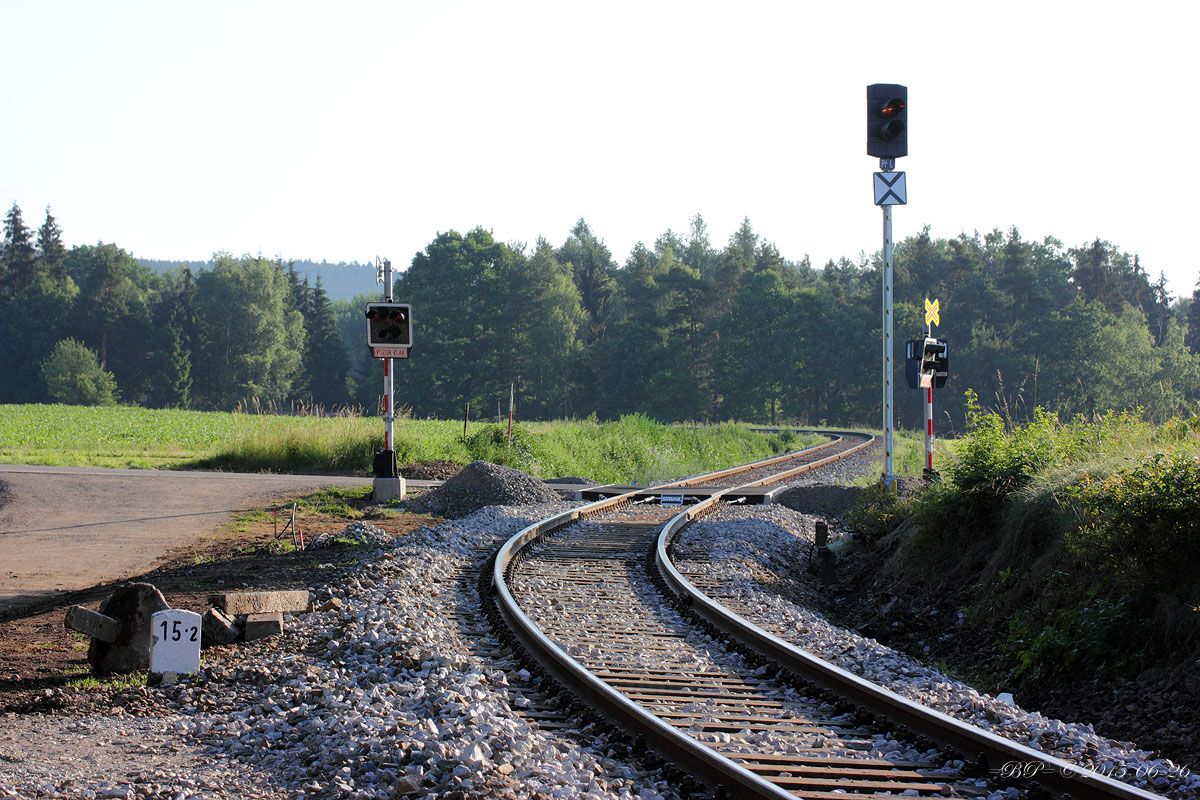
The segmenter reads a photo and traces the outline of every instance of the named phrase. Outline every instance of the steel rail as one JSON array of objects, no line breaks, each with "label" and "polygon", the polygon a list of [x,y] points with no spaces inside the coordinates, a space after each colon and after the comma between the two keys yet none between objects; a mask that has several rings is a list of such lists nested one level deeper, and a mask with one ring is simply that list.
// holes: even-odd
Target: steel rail
[{"label": "steel rail", "polygon": [[[723,478],[766,467],[794,459],[800,456],[815,453],[838,445],[848,433],[839,431],[804,431],[831,436],[830,441],[797,451],[752,462],[683,479],[676,481],[657,485],[651,488],[660,489],[699,485],[703,485],[703,481],[719,480]],[[755,483],[747,483],[746,486],[759,485]]]},{"label": "steel rail", "polygon": [[[625,696],[595,675],[548,637],[522,609],[510,591],[507,580],[508,571],[527,545],[575,521],[616,507],[632,499],[638,492],[630,492],[615,497],[599,500],[529,525],[507,540],[498,551],[492,569],[492,583],[499,612],[515,637],[553,677],[618,725],[641,736],[659,753],[703,779],[723,786],[744,797],[794,800],[796,796],[680,731]],[[654,488],[668,488],[690,485],[759,468],[823,450],[837,444],[842,437],[838,436],[829,442],[786,455],[665,484]],[[873,437],[856,447],[809,465],[809,469],[846,456],[870,444]]]},{"label": "steel rail", "polygon": [[1012,741],[913,701],[815,656],[781,639],[731,611],[701,591],[676,569],[668,554],[669,545],[679,532],[698,517],[714,509],[726,492],[719,492],[677,515],[661,529],[656,545],[655,560],[663,580],[692,611],[721,631],[766,659],[879,715],[895,721],[934,740],[951,746],[968,756],[981,755],[994,764],[1017,761],[1039,766],[1033,778],[1055,793],[1072,796],[1075,800],[1161,800],[1162,796],[1114,779]]}]

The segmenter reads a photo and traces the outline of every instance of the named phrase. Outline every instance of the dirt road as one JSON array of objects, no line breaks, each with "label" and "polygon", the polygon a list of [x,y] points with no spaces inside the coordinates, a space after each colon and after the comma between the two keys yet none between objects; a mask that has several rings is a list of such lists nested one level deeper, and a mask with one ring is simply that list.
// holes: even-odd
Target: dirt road
[{"label": "dirt road", "polygon": [[0,465],[0,586],[0,617],[60,593],[141,574],[161,563],[170,551],[197,541],[239,512],[328,486],[371,486],[371,479],[330,476],[309,476]]}]

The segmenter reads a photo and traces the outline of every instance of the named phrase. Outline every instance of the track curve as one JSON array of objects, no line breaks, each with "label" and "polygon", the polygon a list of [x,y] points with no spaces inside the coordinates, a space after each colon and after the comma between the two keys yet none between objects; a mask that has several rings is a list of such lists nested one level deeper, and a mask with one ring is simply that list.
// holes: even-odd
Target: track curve
[{"label": "track curve", "polygon": [[[821,696],[797,691],[789,679],[776,680],[769,671],[744,659],[665,601],[660,581],[724,635],[748,636],[736,616],[700,592],[672,567],[667,550],[671,537],[690,521],[714,507],[729,490],[784,481],[870,446],[870,437],[837,435],[829,442],[796,454],[666,484],[661,488],[690,486],[727,487],[678,515],[659,507],[632,506],[630,494],[602,500],[532,525],[509,540],[498,552],[491,577],[501,615],[514,634],[553,676],[621,726],[640,735],[664,755],[700,777],[746,797],[803,797],[832,800],[850,793],[858,797],[975,795],[987,786],[962,773],[962,762],[908,746],[906,758],[882,757],[901,751],[891,730],[866,723],[861,713],[849,712]],[[972,754],[990,751],[922,727],[872,696],[867,699],[835,683],[833,689],[868,711],[889,716]],[[1067,779],[1074,795],[1146,800],[1157,796],[1115,781],[1075,778]],[[743,640],[774,664],[780,664],[825,688],[832,684],[813,675],[750,637]]]}]

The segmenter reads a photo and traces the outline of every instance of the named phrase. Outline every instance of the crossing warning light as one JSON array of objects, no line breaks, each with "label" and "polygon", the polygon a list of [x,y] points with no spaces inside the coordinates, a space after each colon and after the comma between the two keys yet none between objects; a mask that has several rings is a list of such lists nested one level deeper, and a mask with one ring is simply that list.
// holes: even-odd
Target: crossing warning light
[{"label": "crossing warning light", "polygon": [[899,158],[907,155],[907,87],[896,84],[873,84],[867,87],[867,152],[869,156],[881,158]]},{"label": "crossing warning light", "polygon": [[369,347],[386,346],[412,346],[411,304],[381,303],[368,303],[366,307],[367,329],[367,343]]},{"label": "crossing warning light", "polygon": [[948,358],[948,340],[929,337],[906,341],[906,382],[910,388],[943,388],[948,380],[949,363]]}]

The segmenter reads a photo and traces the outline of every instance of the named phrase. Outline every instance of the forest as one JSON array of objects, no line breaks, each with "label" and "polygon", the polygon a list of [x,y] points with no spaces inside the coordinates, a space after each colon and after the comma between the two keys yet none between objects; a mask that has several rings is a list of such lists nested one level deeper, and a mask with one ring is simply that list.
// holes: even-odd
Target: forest
[{"label": "forest", "polygon": [[[637,412],[662,421],[749,421],[878,426],[880,399],[880,262],[878,254],[814,265],[787,259],[746,220],[724,245],[713,243],[699,215],[685,233],[667,231],[618,260],[582,219],[560,244],[501,242],[486,228],[440,233],[406,265],[397,260],[396,300],[413,304],[414,344],[410,360],[396,362],[396,404],[416,417],[460,418],[469,402],[473,419],[493,415],[514,386],[519,419],[613,418]],[[363,306],[380,294],[336,301],[285,260],[217,253],[201,272],[184,263],[163,271],[148,268],[115,243],[65,247],[62,230],[50,210],[35,231],[15,203],[5,215],[0,268],[0,403],[128,404],[149,407],[377,413],[382,370],[366,349]],[[1161,275],[1153,280],[1136,257],[1101,239],[1071,248],[1054,239],[1028,241],[1015,229],[941,239],[924,230],[895,245],[896,423],[909,428],[921,425],[920,396],[904,384],[904,340],[922,335],[923,298],[939,298],[943,316],[935,334],[950,342],[950,381],[935,397],[939,431],[961,431],[968,389],[1012,423],[1029,419],[1037,406],[1067,418],[1136,409],[1151,421],[1194,412],[1200,396],[1200,292],[1174,299]]]}]

